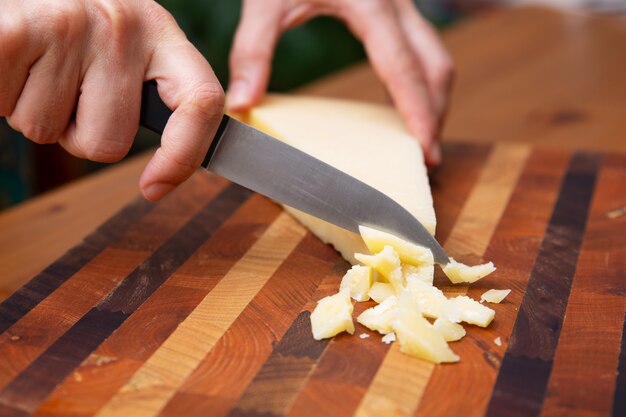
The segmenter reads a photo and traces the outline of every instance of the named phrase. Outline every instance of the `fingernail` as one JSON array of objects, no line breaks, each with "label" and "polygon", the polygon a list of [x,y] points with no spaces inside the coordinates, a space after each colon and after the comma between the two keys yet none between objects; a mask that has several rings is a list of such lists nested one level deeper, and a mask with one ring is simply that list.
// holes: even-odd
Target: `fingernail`
[{"label": "fingernail", "polygon": [[249,106],[250,100],[250,96],[248,87],[248,83],[244,80],[238,80],[233,82],[230,86],[228,90],[227,99],[227,108],[234,111],[243,110]]},{"label": "fingernail", "polygon": [[175,188],[175,186],[171,184],[159,183],[153,183],[147,187],[143,190],[143,194],[145,198],[151,201],[158,201]]},{"label": "fingernail", "polygon": [[439,144],[435,142],[431,146],[428,153],[428,159],[430,163],[430,164],[435,165],[435,166],[440,164],[441,162],[441,149]]}]

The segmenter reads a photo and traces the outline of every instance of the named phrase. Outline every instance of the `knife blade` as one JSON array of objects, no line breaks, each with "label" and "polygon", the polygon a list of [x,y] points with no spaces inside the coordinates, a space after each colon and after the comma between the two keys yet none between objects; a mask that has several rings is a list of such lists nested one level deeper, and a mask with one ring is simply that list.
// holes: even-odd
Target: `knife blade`
[{"label": "knife blade", "polygon": [[[444,265],[449,263],[449,258],[438,242],[418,220],[399,204],[385,194],[336,168],[241,122],[224,115],[217,132],[202,163],[203,167],[224,177],[229,180],[275,200],[358,234],[360,225],[387,232],[431,249],[436,263]],[[160,100],[155,81],[144,82],[140,120],[141,125],[161,135],[172,111]]]}]

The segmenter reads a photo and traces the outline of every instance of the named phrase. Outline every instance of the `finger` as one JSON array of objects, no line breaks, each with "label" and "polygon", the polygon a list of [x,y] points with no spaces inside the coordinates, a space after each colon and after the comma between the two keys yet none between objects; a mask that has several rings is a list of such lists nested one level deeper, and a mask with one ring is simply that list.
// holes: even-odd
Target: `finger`
[{"label": "finger", "polygon": [[283,0],[268,0],[264,1],[248,0],[243,3],[242,17],[236,32],[230,58],[230,81],[228,91],[228,109],[235,111],[242,111],[259,102],[267,88],[274,49],[281,30],[281,21]]},{"label": "finger", "polygon": [[98,162],[115,162],[123,158],[129,151],[138,128],[143,76],[141,67],[135,68],[131,65],[119,66],[115,69],[109,66],[110,60],[97,61],[89,68],[82,82],[75,118],[59,140],[60,145],[75,156]]},{"label": "finger", "polygon": [[43,48],[39,45],[33,44],[28,35],[28,26],[18,13],[12,13],[9,8],[0,14],[0,118],[12,114],[21,92],[26,82],[30,66],[43,54]]},{"label": "finger", "polygon": [[161,141],[161,145],[145,169],[140,180],[140,186],[145,197],[153,201],[160,199],[177,185],[189,178],[201,163],[216,132],[223,114],[224,93],[208,62],[202,56],[188,41],[161,43],[153,55],[145,79],[156,79],[159,93],[164,102],[173,112],[165,128]]},{"label": "finger", "polygon": [[48,143],[55,143],[67,128],[74,109],[78,89],[79,65],[65,45],[52,45],[44,55],[30,69],[30,73],[11,115],[6,119],[13,128],[23,133],[25,137],[41,144]]},{"label": "finger", "polygon": [[375,71],[387,87],[410,132],[418,139],[424,151],[426,162],[436,166],[439,162],[436,150],[433,146],[437,124],[437,114],[433,106],[427,86],[423,69],[420,63],[415,57],[402,30],[399,26],[398,19],[394,8],[389,2],[358,2],[352,3],[352,8],[347,10],[344,17],[352,31],[363,41],[366,51]]},{"label": "finger", "polygon": [[452,59],[435,29],[428,21],[421,16],[411,0],[394,0],[398,8],[402,27],[411,47],[422,64],[431,96],[438,112],[442,116],[446,109],[453,78],[453,66]]}]

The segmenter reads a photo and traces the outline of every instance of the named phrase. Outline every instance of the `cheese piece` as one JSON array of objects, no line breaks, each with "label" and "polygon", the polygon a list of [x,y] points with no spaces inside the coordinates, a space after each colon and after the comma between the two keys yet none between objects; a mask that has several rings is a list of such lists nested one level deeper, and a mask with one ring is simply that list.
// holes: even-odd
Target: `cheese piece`
[{"label": "cheese piece", "polygon": [[404,264],[406,265],[402,265],[402,271],[403,281],[405,284],[412,279],[416,279],[432,285],[434,278],[434,265],[426,265],[420,266],[408,265]]},{"label": "cheese piece", "polygon": [[401,292],[404,287],[400,258],[393,248],[390,246],[385,246],[382,251],[374,255],[368,255],[357,253],[354,255],[357,260],[367,266],[371,267],[379,273],[384,279],[382,280],[391,284],[397,295]]},{"label": "cheese piece", "polygon": [[493,319],[495,315],[495,311],[492,309],[466,296],[458,296],[452,300],[460,310],[460,315],[461,321],[483,327],[487,327]]},{"label": "cheese piece", "polygon": [[419,306],[413,297],[407,291],[402,294],[398,303],[398,307],[396,317],[392,325],[393,330],[396,334],[400,347],[400,351],[407,354],[436,363],[449,362],[455,362],[459,361],[459,356],[452,351],[445,340],[443,335],[436,330],[420,313]]},{"label": "cheese piece", "polygon": [[492,303],[499,303],[512,291],[509,289],[501,290],[491,289],[481,295],[481,301],[486,301]]},{"label": "cheese piece", "polygon": [[466,331],[462,325],[453,322],[444,317],[440,317],[433,323],[433,327],[442,334],[444,338],[447,342],[451,342],[458,341],[466,335]]},{"label": "cheese piece", "polygon": [[459,307],[447,298],[440,289],[422,281],[409,279],[407,286],[407,290],[413,298],[419,305],[419,307],[424,316],[431,318],[438,318],[442,317],[457,323],[461,321],[461,313]]},{"label": "cheese piece", "polygon": [[[241,118],[257,128],[351,175],[388,195],[415,216],[430,232],[434,234],[436,221],[427,173],[421,149],[417,140],[408,133],[399,114],[390,107],[341,100],[309,97],[270,95],[257,107]],[[353,254],[366,252],[366,248],[360,236],[291,208],[285,208],[325,243],[331,243],[350,263],[357,264]]]},{"label": "cheese piece", "polygon": [[502,346],[502,344],[501,337],[498,337],[494,339],[494,344],[496,344],[498,346]]},{"label": "cheese piece", "polygon": [[343,277],[340,286],[340,290],[345,289],[349,290],[351,297],[356,301],[362,302],[370,299],[368,292],[373,282],[373,271],[371,267],[367,266],[354,265]]},{"label": "cheese piece", "polygon": [[392,323],[395,318],[398,304],[398,300],[396,296],[390,296],[381,303],[374,307],[367,309],[357,317],[357,322],[374,331],[377,331],[382,334],[386,334],[392,332]]},{"label": "cheese piece", "polygon": [[310,317],[312,327],[313,337],[318,340],[332,337],[344,331],[353,334],[355,328],[352,319],[353,306],[350,299],[350,292],[347,290],[341,290],[336,294],[321,299],[314,310]]},{"label": "cheese piece", "polygon": [[452,283],[473,283],[495,271],[496,269],[491,261],[485,264],[469,266],[456,261],[452,258],[450,258],[450,262],[442,268],[445,275],[449,278]]},{"label": "cheese piece", "polygon": [[391,296],[396,295],[396,293],[392,285],[388,283],[375,282],[371,287],[368,293],[369,297],[377,303],[382,303],[386,299]]},{"label": "cheese piece", "polygon": [[403,264],[418,266],[434,265],[434,258],[431,250],[425,247],[413,244],[394,235],[367,227],[363,226],[359,226],[359,231],[368,249],[372,253],[379,253],[387,246],[391,246],[398,255]]},{"label": "cheese piece", "polygon": [[396,339],[396,337],[395,333],[392,332],[385,335],[381,338],[381,341],[386,344],[389,344],[395,341]]}]

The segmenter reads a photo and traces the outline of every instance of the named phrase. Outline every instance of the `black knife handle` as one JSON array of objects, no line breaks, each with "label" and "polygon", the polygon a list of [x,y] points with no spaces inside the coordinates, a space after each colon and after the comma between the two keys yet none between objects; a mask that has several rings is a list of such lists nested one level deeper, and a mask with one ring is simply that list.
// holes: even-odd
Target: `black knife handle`
[{"label": "black knife handle", "polygon": [[[140,115],[140,125],[141,125],[158,134],[162,134],[169,119],[173,112],[164,104],[159,95],[156,81],[151,80],[144,82],[142,92],[142,97]],[[207,153],[202,163],[202,167],[207,167],[227,126],[230,116],[224,115]]]}]

